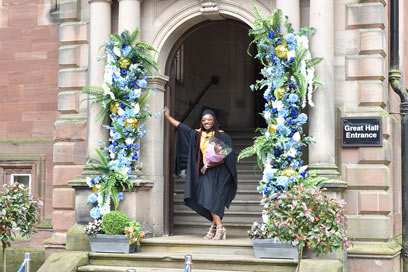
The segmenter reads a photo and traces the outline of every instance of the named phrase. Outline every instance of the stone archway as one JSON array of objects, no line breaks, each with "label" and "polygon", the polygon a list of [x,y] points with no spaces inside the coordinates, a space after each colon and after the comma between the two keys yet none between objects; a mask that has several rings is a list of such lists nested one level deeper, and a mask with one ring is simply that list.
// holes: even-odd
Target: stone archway
[{"label": "stone archway", "polygon": [[[156,58],[162,72],[171,79],[167,87],[164,96],[164,104],[175,106],[171,102],[171,92],[174,82],[174,77],[171,73],[170,64],[181,44],[187,40],[189,36],[194,35],[197,31],[201,31],[205,28],[217,25],[234,25],[243,29],[244,36],[248,38],[247,33],[251,23],[254,19],[251,7],[243,7],[239,8],[236,4],[232,5],[220,5],[219,11],[218,15],[211,14],[211,16],[218,16],[218,20],[210,20],[215,18],[208,15],[200,11],[200,4],[181,10],[177,10],[173,15],[171,20],[167,21],[159,31],[154,34],[152,44],[157,48],[160,53]],[[173,162],[171,159],[174,153],[174,135],[170,130],[166,123],[164,125],[164,154],[163,158],[164,168],[164,232],[168,234],[172,234],[173,206],[174,185],[172,177]],[[252,82],[248,82],[243,83],[247,88],[241,92],[243,96],[250,95],[249,86]],[[249,40],[246,40],[241,48],[245,55]],[[210,76],[207,75],[206,81],[202,86],[208,83]],[[253,79],[253,71],[250,71],[251,77]],[[252,115],[254,110],[248,110]],[[235,122],[235,128],[240,126]],[[247,101],[242,97],[241,102]],[[238,112],[231,114],[236,116]],[[253,70],[252,66],[249,70]],[[224,82],[227,79],[223,78]]]}]

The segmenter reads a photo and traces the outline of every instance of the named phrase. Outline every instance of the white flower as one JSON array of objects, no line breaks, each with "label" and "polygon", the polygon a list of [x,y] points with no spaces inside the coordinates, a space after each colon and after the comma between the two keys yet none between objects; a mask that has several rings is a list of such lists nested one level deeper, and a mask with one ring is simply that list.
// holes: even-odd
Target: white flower
[{"label": "white flower", "polygon": [[110,130],[109,134],[110,132],[110,137],[113,137],[114,135],[114,134],[113,130]]},{"label": "white flower", "polygon": [[268,137],[270,136],[270,134],[268,130],[266,133],[265,131],[265,136]]},{"label": "white flower", "polygon": [[121,57],[121,52],[119,48],[115,47],[114,47],[113,51],[116,56]]},{"label": "white flower", "polygon": [[133,114],[135,115],[139,113],[140,112],[140,108],[139,104],[136,104],[133,109]]},{"label": "white flower", "polygon": [[277,125],[281,124],[285,124],[285,122],[286,122],[284,117],[282,116],[278,116],[277,120],[276,118],[277,124]]},{"label": "white flower", "polygon": [[128,145],[133,144],[134,140],[135,139],[130,138],[126,138],[125,143]]},{"label": "white flower", "polygon": [[292,136],[294,137],[292,137],[294,141],[299,142],[301,138],[301,136],[299,132],[297,132]]},{"label": "white flower", "polygon": [[294,59],[296,54],[295,50],[292,50],[288,52],[287,55],[287,59],[289,60],[293,57]]},{"label": "white flower", "polygon": [[307,170],[308,166],[306,165],[299,168],[299,173],[303,173],[302,172]]},{"label": "white flower", "polygon": [[288,152],[287,151],[286,155],[294,158],[295,156],[296,158],[296,154],[297,150],[294,148],[290,148]]},{"label": "white flower", "polygon": [[137,98],[141,93],[142,91],[140,88],[138,89],[134,89],[134,92]]},{"label": "white flower", "polygon": [[123,116],[125,113],[125,111],[121,108],[119,108],[117,113],[118,113],[119,116]]},{"label": "white flower", "polygon": [[116,155],[114,152],[110,152],[110,157],[113,161],[115,159]]},{"label": "white flower", "polygon": [[93,187],[93,184],[91,182],[92,179],[90,177],[86,177],[86,182],[89,187]]},{"label": "white flower", "polygon": [[277,109],[277,111],[281,111],[281,110],[284,106],[284,105],[281,100],[275,100],[277,101],[272,101],[272,104],[273,108]]},{"label": "white flower", "polygon": [[268,122],[270,120],[271,114],[269,110],[264,113],[264,117]]}]

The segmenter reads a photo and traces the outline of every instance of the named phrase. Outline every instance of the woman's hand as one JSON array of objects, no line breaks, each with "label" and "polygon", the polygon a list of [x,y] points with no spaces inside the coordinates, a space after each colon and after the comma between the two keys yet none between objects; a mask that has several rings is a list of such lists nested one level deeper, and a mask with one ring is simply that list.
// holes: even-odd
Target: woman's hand
[{"label": "woman's hand", "polygon": [[201,173],[204,175],[206,173],[207,167],[208,166],[203,166],[201,169]]},{"label": "woman's hand", "polygon": [[168,107],[166,105],[163,109],[164,115],[169,122],[174,126],[176,127],[181,123],[175,119],[174,118],[170,116],[170,111]]},{"label": "woman's hand", "polygon": [[163,109],[164,114],[166,117],[170,115],[170,111],[168,107],[166,105]]},{"label": "woman's hand", "polygon": [[219,165],[225,162],[224,161],[223,159],[222,161],[221,161],[217,163],[211,163],[207,164],[207,168],[211,168]]}]

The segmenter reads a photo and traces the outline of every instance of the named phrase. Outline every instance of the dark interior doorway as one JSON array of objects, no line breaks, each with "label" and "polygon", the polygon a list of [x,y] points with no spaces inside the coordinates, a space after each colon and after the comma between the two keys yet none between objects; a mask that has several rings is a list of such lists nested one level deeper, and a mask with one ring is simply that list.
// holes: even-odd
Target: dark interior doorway
[{"label": "dark interior doorway", "polygon": [[[258,112],[262,112],[265,103],[260,92],[251,92],[249,86],[253,84],[260,70],[260,64],[252,57],[246,53],[251,39],[248,35],[249,26],[241,22],[232,20],[223,20],[221,21],[206,21],[193,27],[180,38],[173,48],[168,59],[165,72],[170,78],[166,93],[165,104],[170,107],[172,115],[178,120],[185,118],[184,123],[194,128],[199,127],[200,113],[203,105],[214,107],[220,110],[220,123],[223,129],[252,129],[263,125],[263,118],[259,116]],[[165,217],[165,232],[171,236],[173,230],[174,190],[174,181],[173,177],[175,146],[175,129],[165,122],[165,196],[166,200]],[[218,82],[214,82],[214,77],[218,77]]]}]

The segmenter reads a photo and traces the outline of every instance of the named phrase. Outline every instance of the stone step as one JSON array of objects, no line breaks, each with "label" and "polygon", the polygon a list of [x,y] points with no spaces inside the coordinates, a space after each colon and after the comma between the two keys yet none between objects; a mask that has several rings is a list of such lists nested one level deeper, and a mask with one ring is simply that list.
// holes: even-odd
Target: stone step
[{"label": "stone step", "polygon": [[[165,268],[143,267],[118,267],[112,266],[92,265],[85,265],[87,266],[82,266],[78,268],[77,272],[125,272],[129,270],[127,269],[133,269],[137,272],[182,272],[184,268]],[[214,270],[209,270],[195,269],[192,271],[197,272],[217,272]],[[225,270],[222,272],[243,272],[241,271]]]},{"label": "stone step", "polygon": [[[251,179],[248,179],[238,178],[238,190],[257,190],[258,185],[260,180],[255,178]],[[184,190],[185,179],[176,179],[175,182],[175,190]]]},{"label": "stone step", "polygon": [[[191,221],[180,222],[174,221],[174,225],[173,234],[178,235],[197,234],[203,236],[207,233],[210,225],[210,221],[204,222],[189,222]],[[251,227],[253,223],[225,223],[225,225],[223,221],[223,223],[227,230],[227,240],[231,235],[236,236],[244,238],[248,236],[248,231]],[[259,215],[259,219],[255,221],[261,221],[261,215]]]},{"label": "stone step", "polygon": [[[232,223],[251,223],[261,219],[261,216],[260,212],[248,212],[238,211],[238,212],[226,210],[224,214],[223,224]],[[204,223],[209,221],[203,217],[198,215],[195,211],[191,210],[186,210],[184,211],[174,211],[174,222],[200,222]]]},{"label": "stone step", "polygon": [[[258,212],[260,215],[262,211],[262,206],[260,205],[260,201],[256,200],[257,201],[247,200],[234,200],[231,204],[229,209],[227,210],[236,212],[240,211],[245,212]],[[184,201],[174,201],[174,211],[182,211],[191,210],[190,208],[184,205]]]},{"label": "stone step", "polygon": [[[254,257],[246,255],[216,255],[208,254],[193,254],[192,259],[193,263],[192,267],[192,271],[203,270],[224,271],[257,271],[262,272],[266,271],[271,272],[294,272],[297,265],[297,261],[286,259],[257,259]],[[184,261],[184,253],[172,252],[143,252],[143,245],[142,252],[131,254],[94,253],[89,253],[90,261],[90,265],[99,266],[124,267],[131,267],[142,268],[151,267],[164,269],[180,269],[181,272],[185,268]],[[90,271],[88,270],[77,270],[80,271]]]},{"label": "stone step", "polygon": [[[256,191],[256,188],[252,189],[254,190],[237,190],[235,200],[247,200],[258,201],[261,199],[261,195]],[[175,196],[174,201],[183,200],[184,200],[184,190],[180,189],[176,189],[174,190]]]},{"label": "stone step", "polygon": [[245,255],[250,257],[254,257],[254,255],[252,243],[248,236],[244,237],[233,236],[233,235],[227,237],[227,240],[209,240],[203,239],[203,234],[196,235],[183,235],[160,237],[142,239],[142,252],[175,252],[187,254],[207,254],[210,252],[215,255]]}]

